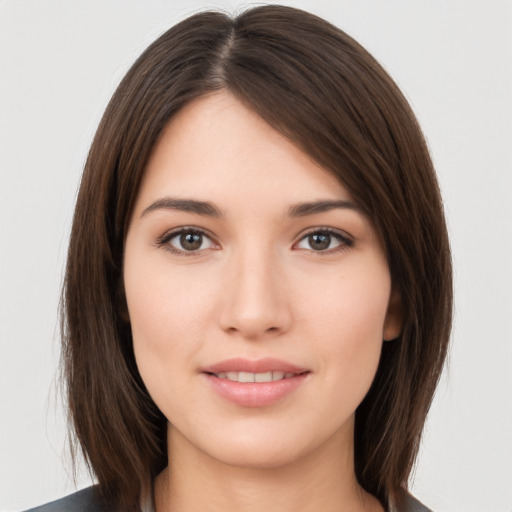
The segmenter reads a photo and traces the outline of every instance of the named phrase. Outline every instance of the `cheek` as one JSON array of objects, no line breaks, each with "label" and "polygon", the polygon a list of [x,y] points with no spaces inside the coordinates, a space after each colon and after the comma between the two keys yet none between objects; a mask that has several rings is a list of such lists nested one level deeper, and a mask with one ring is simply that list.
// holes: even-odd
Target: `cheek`
[{"label": "cheek", "polygon": [[196,275],[186,267],[182,268],[170,265],[163,253],[150,257],[127,251],[124,272],[124,282],[129,315],[135,344],[143,344],[149,347],[157,346],[164,351],[174,351],[181,352],[194,339],[198,337],[201,324],[209,314],[212,302],[206,292],[211,287],[205,281],[205,276]]},{"label": "cheek", "polygon": [[[135,358],[140,375],[154,401],[161,410],[168,412],[172,407],[168,397],[184,395],[187,382],[184,378],[184,368],[191,368],[194,364],[194,356],[202,342],[202,324],[207,313],[208,304],[195,285],[187,280],[183,273],[170,274],[166,265],[160,266],[153,261],[147,265],[142,265],[143,259],[134,257],[125,262],[124,281],[129,315],[131,325]],[[132,265],[135,259],[138,264]]]},{"label": "cheek", "polygon": [[322,362],[328,370],[326,375],[333,385],[342,383],[345,388],[348,384],[356,393],[363,394],[361,400],[372,382],[379,362],[383,339],[383,331],[389,299],[391,284],[387,267],[374,265],[353,268],[333,279],[326,280],[321,287],[309,288],[312,292],[308,293],[307,303],[309,307],[304,309],[303,319],[309,318],[309,337],[319,339],[319,349],[323,352]]},{"label": "cheek", "polygon": [[306,294],[302,294],[301,300],[303,307],[302,317],[310,319],[316,331],[329,337],[337,333],[336,338],[340,336],[355,343],[362,342],[369,337],[377,337],[381,342],[391,288],[391,283],[387,267],[382,266],[361,264],[353,266],[336,275],[329,276],[316,286],[308,285]]}]

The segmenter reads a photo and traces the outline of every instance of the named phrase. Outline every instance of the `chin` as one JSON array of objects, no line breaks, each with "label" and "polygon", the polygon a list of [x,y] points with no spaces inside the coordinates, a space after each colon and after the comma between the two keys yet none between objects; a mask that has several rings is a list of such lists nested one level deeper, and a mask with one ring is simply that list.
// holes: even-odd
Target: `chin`
[{"label": "chin", "polygon": [[235,446],[232,443],[228,450],[219,450],[211,455],[219,462],[226,465],[241,468],[256,470],[269,470],[281,468],[297,462],[304,454],[297,450],[297,447],[281,447],[277,449],[273,446],[249,446],[245,445]]},{"label": "chin", "polygon": [[246,424],[244,429],[225,430],[214,436],[212,430],[206,438],[204,434],[196,445],[202,453],[208,455],[211,459],[228,466],[258,470],[266,470],[282,468],[309,458],[326,448],[330,450],[339,449],[339,445],[335,447],[330,445],[332,440],[337,444],[340,439],[338,433],[328,432],[318,432],[314,434],[304,425],[295,430],[288,425],[286,429],[282,425],[277,428],[272,428],[268,425],[250,428]]}]

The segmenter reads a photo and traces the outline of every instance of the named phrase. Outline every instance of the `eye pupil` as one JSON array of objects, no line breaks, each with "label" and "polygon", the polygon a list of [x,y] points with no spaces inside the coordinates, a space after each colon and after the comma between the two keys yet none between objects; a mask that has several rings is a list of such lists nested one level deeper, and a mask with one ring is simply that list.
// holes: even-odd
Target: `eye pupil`
[{"label": "eye pupil", "polygon": [[180,235],[180,243],[183,249],[191,251],[200,249],[202,243],[203,235],[196,233],[188,233]]},{"label": "eye pupil", "polygon": [[312,234],[308,236],[308,241],[312,249],[319,250],[324,250],[329,248],[331,240],[331,235],[324,233],[315,233],[317,234]]}]

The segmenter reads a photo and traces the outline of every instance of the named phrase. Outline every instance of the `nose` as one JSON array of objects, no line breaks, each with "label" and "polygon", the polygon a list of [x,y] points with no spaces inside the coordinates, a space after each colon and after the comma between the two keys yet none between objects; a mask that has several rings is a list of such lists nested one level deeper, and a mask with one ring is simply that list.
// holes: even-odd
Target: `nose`
[{"label": "nose", "polygon": [[290,298],[283,270],[277,259],[271,252],[248,248],[237,255],[235,254],[227,266],[224,296],[221,300],[222,308],[219,317],[220,328],[231,334],[236,334],[247,339],[255,340],[279,335],[289,330],[292,321]]}]

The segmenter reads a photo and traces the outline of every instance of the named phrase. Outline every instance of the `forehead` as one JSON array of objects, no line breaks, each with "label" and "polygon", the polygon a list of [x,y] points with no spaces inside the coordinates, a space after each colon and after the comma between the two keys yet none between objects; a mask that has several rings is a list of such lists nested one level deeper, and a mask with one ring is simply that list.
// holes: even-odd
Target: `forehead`
[{"label": "forehead", "polygon": [[183,108],[166,126],[153,150],[145,171],[139,196],[142,202],[152,200],[159,195],[188,196],[192,194],[198,199],[238,202],[244,205],[270,198],[274,201],[294,202],[323,199],[350,199],[349,194],[340,182],[254,112],[246,107],[231,94],[223,91],[194,100]]}]

